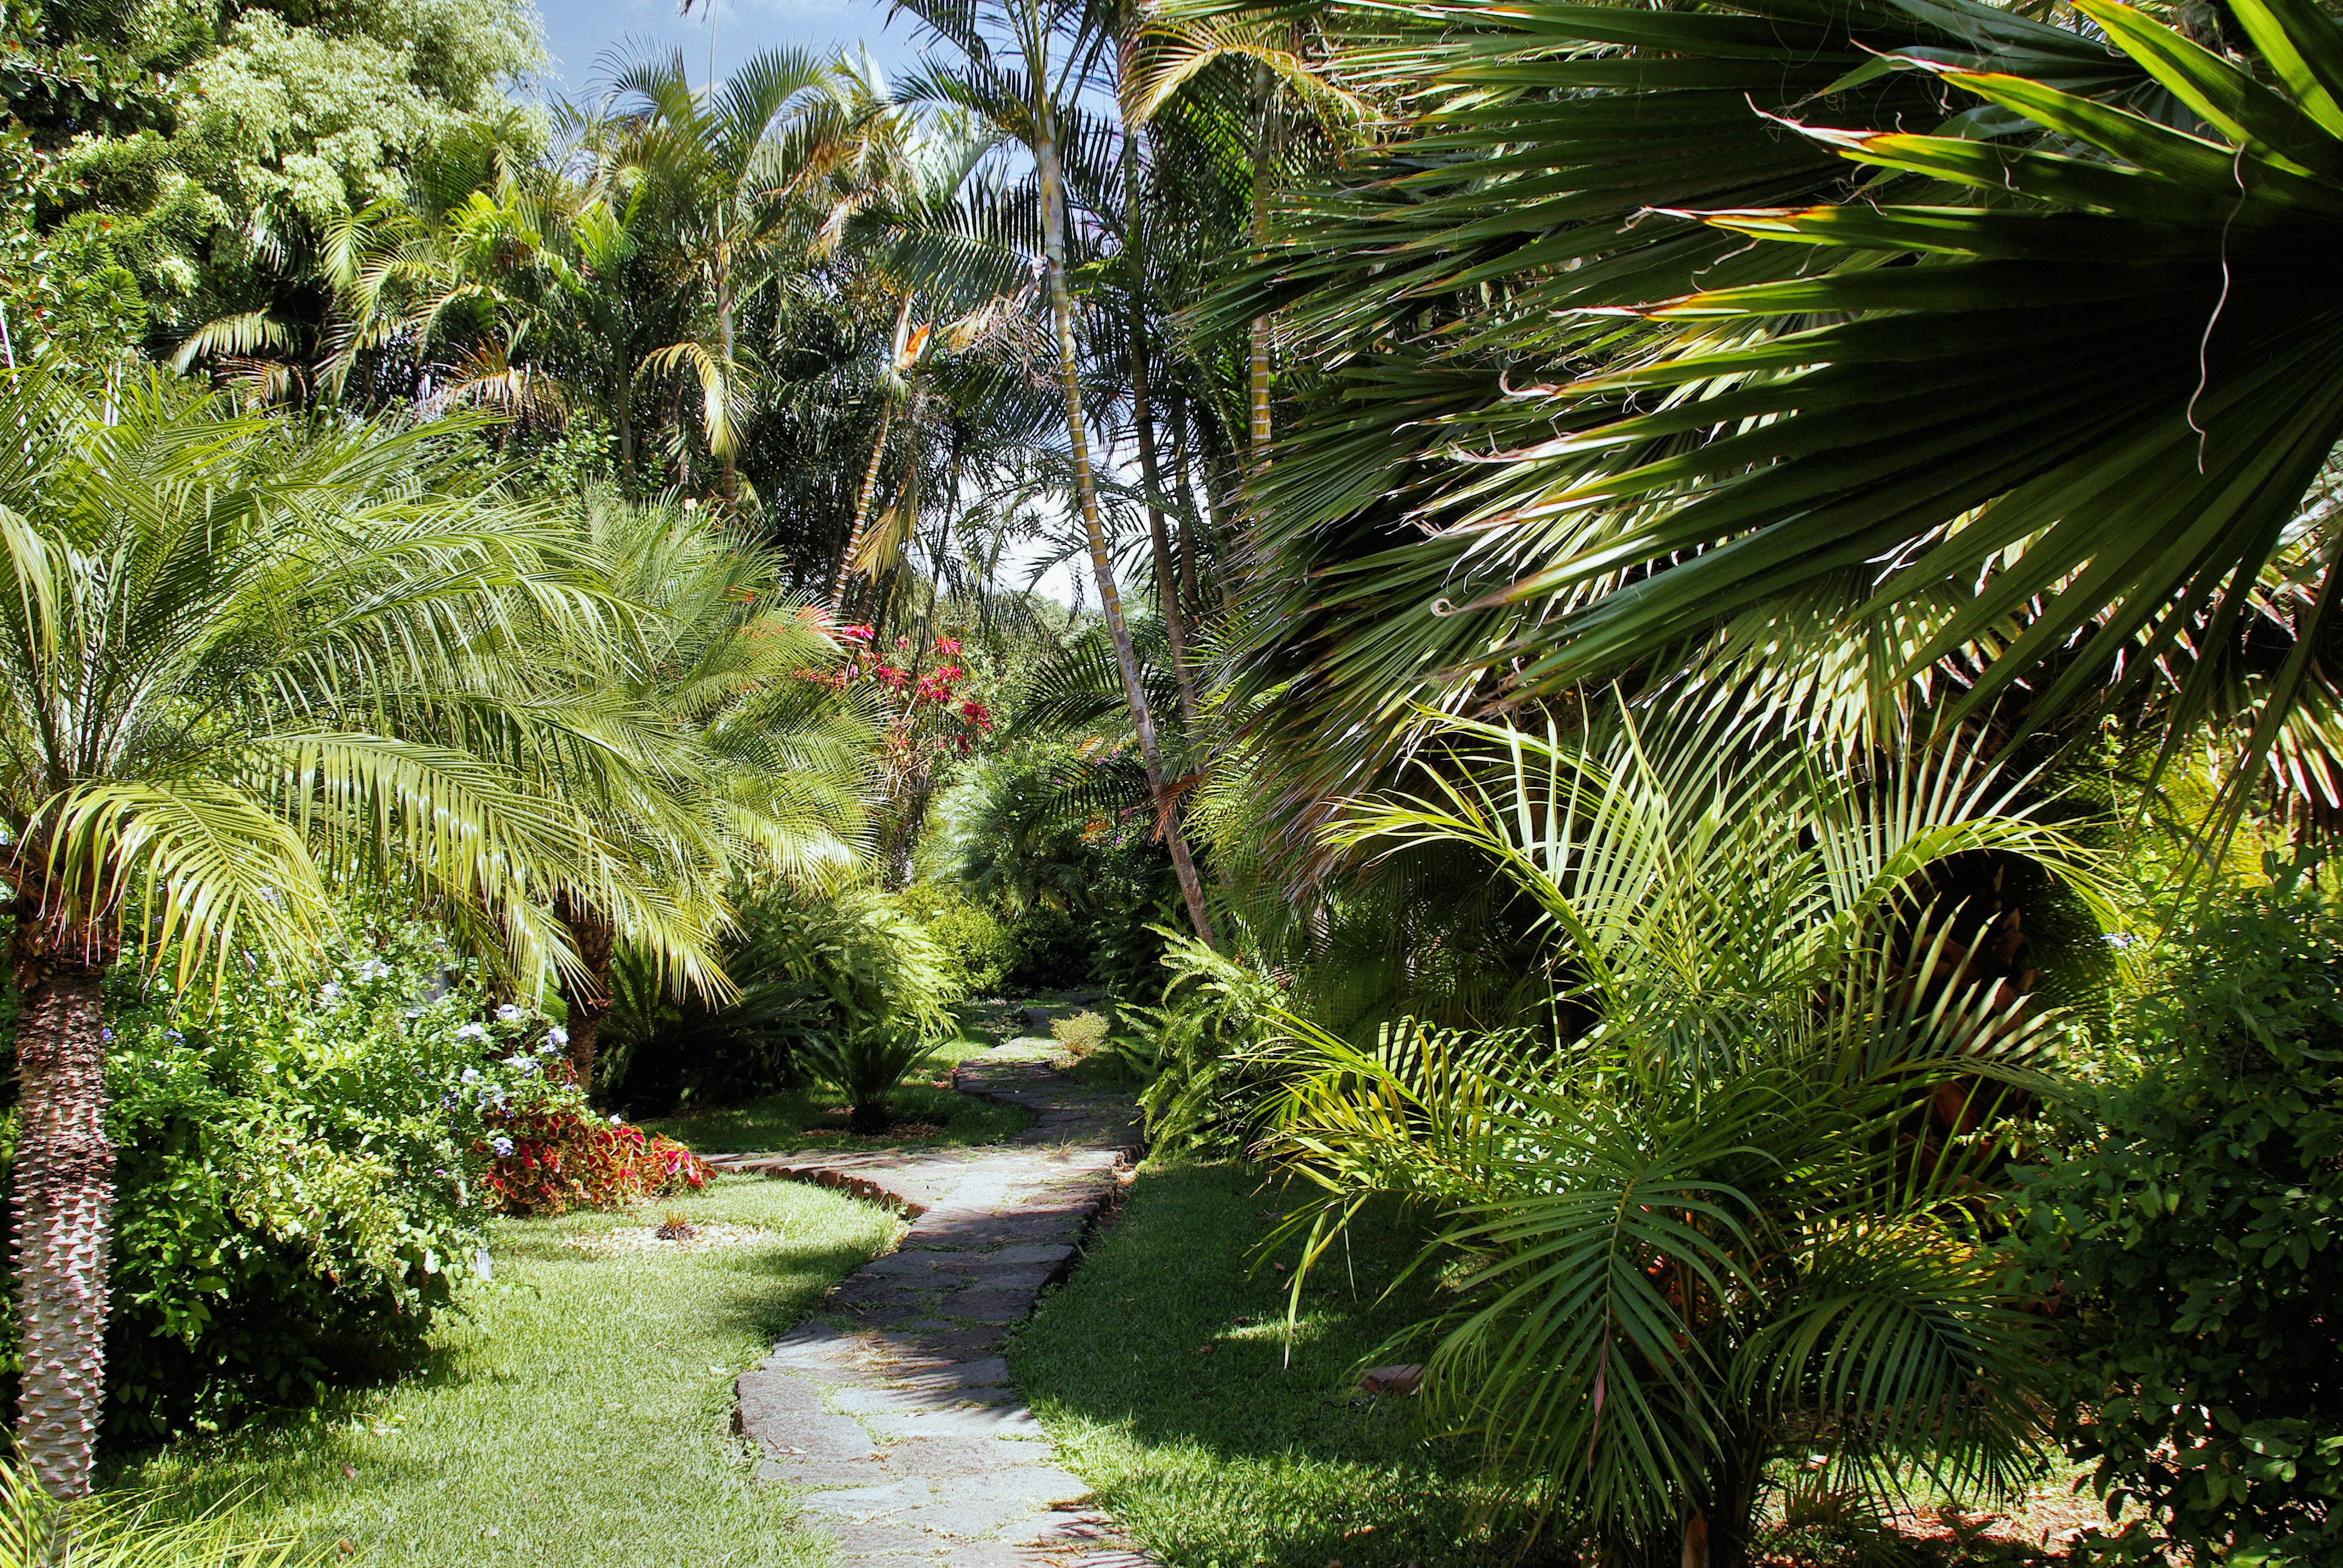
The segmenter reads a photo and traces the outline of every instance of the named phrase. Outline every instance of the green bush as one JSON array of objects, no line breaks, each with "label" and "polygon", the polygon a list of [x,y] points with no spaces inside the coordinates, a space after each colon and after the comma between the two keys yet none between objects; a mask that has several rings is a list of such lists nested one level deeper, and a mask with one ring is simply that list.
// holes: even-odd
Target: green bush
[{"label": "green bush", "polygon": [[2066,1364],[2065,1442],[2072,1456],[2093,1462],[2110,1499],[2137,1504],[2137,1518],[2112,1539],[2118,1554],[2179,1554],[2201,1562],[2333,1563],[2343,1558],[2343,1362],[2335,1315],[2343,1279],[2343,918],[2319,898],[2282,888],[2230,895],[2174,947],[2157,988],[2133,1010],[2125,1040],[2140,1065],[2083,1100],[2071,1148],[2036,1173],[2024,1199],[2023,1250],[2043,1295],[2056,1306]]},{"label": "green bush", "polygon": [[1098,1050],[1106,1041],[1109,1027],[1107,1020],[1096,1012],[1087,1010],[1071,1018],[1055,1020],[1051,1025],[1052,1038],[1078,1063]]},{"label": "green bush", "polygon": [[[966,994],[961,971],[949,961],[902,897],[864,887],[826,896],[776,883],[761,886],[739,900],[741,937],[727,957],[743,1000],[730,1007],[710,1010],[653,998],[648,1006],[621,987],[621,1005],[604,1026],[622,1054],[608,1086],[610,1098],[649,1116],[678,1105],[727,1103],[754,1097],[815,1072],[878,1099],[857,1101],[860,1117],[882,1116],[885,1091],[953,1025],[950,1007]],[[903,1065],[889,1073],[886,1064],[900,1056]]]},{"label": "green bush", "polygon": [[[230,974],[215,1010],[181,1009],[165,988],[122,983],[109,1000],[108,1129],[118,1152],[106,1437],[117,1444],[226,1427],[264,1408],[314,1402],[333,1382],[390,1372],[418,1352],[435,1312],[479,1254],[483,1119],[559,1057],[545,1021],[518,1008],[487,1021],[477,990],[447,986],[458,969],[448,950],[406,921],[353,916],[322,976],[297,988],[275,975]],[[4,1332],[14,1363],[14,1317]]]},{"label": "green bush", "polygon": [[952,883],[914,883],[900,894],[903,905],[932,940],[951,986],[966,997],[998,996],[1018,954],[1011,929],[993,911]]},{"label": "green bush", "polygon": [[1152,1037],[1152,1077],[1140,1095],[1151,1142],[1161,1148],[1232,1152],[1243,1146],[1247,1126],[1269,1084],[1254,1050],[1276,1033],[1275,1013],[1291,1000],[1273,980],[1193,939],[1166,931],[1162,965],[1170,973],[1161,1008],[1127,1007],[1125,1012],[1149,1025]]}]

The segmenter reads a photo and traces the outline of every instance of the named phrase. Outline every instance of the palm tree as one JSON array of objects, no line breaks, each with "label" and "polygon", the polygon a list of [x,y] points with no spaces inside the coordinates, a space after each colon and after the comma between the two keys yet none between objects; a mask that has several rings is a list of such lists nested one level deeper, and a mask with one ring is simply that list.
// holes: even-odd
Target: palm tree
[{"label": "palm tree", "polygon": [[557,644],[538,656],[568,668],[561,682],[593,694],[626,722],[599,727],[600,746],[545,745],[537,759],[568,799],[588,803],[608,840],[622,846],[647,881],[671,890],[661,904],[613,904],[589,888],[562,889],[556,902],[582,962],[556,977],[567,1012],[569,1061],[580,1084],[592,1086],[598,1026],[613,1002],[612,963],[619,945],[679,990],[714,990],[709,940],[719,912],[697,908],[713,889],[752,870],[819,884],[852,867],[864,846],[872,734],[869,717],[814,677],[838,657],[823,618],[778,592],[779,562],[727,522],[673,504],[635,505],[599,489],[583,498],[585,535],[614,595],[642,612],[634,633],[608,657],[581,659]]},{"label": "palm tree", "polygon": [[581,639],[612,633],[615,609],[558,529],[475,485],[433,429],[340,425],[310,431],[230,413],[163,375],[94,393],[45,365],[0,377],[0,416],[16,434],[0,462],[0,536],[15,587],[0,599],[0,819],[11,847],[21,1131],[15,1166],[15,1238],[24,1368],[16,1438],[43,1484],[59,1495],[85,1492],[101,1397],[113,1154],[106,1137],[102,985],[129,941],[152,962],[174,952],[183,981],[233,962],[300,962],[326,923],[328,879],[374,868],[482,920],[523,973],[575,962],[542,895],[557,882],[587,888],[618,881],[623,871],[580,815],[496,763],[385,725],[469,643],[522,619],[568,624]]},{"label": "palm tree", "polygon": [[611,153],[628,181],[641,181],[674,261],[694,276],[702,314],[694,335],[654,351],[644,362],[647,371],[689,371],[701,388],[703,437],[720,469],[720,493],[729,503],[737,497],[738,417],[748,370],[737,331],[739,304],[814,245],[824,212],[807,199],[815,184],[851,153],[861,131],[884,105],[854,89],[860,79],[838,65],[791,50],[759,52],[722,83],[701,94],[691,89],[680,52],[632,65],[618,75],[619,141]]},{"label": "palm tree", "polygon": [[1212,920],[1178,810],[1119,590],[1091,460],[1079,348],[1077,311],[1068,281],[1070,235],[1069,151],[1083,163],[1086,186],[1101,193],[1110,185],[1104,162],[1093,156],[1107,137],[1079,106],[1081,95],[1093,82],[1111,35],[1082,0],[905,0],[905,7],[962,55],[956,69],[932,74],[914,89],[982,114],[1001,134],[1031,154],[1039,213],[1041,269],[1050,312],[1075,498],[1110,638],[1155,808],[1192,927],[1208,944],[1214,940]]},{"label": "palm tree", "polygon": [[[1296,612],[1248,668],[1257,690],[1282,689],[1294,738],[1334,729],[1403,733],[1412,703],[1553,690],[1702,646],[1721,632],[1833,617],[1906,644],[1891,681],[1966,649],[1990,655],[1963,713],[2036,674],[2044,717],[2155,678],[2164,655],[2239,642],[2257,621],[2255,578],[2283,540],[2303,532],[2328,557],[2338,535],[2301,506],[2343,428],[2342,323],[2301,271],[2343,218],[2338,23],[2301,0],[2241,0],[2235,29],[2196,40],[2111,0],[2082,0],[2071,29],[1981,5],[1855,4],[1823,14],[1766,0],[1644,16],[1534,3],[1463,25],[1448,7],[1355,64],[1432,106],[1424,119],[1286,228],[1283,251],[1222,308],[1230,318],[1273,303],[1335,382],[1263,486],[1268,581],[1311,581],[1261,606]],[[2335,578],[2328,572],[2263,711],[2262,745],[2314,680]]]},{"label": "palm tree", "polygon": [[1364,801],[1341,837],[1381,855],[1430,844],[1474,849],[1546,915],[1554,983],[1546,1030],[1473,1036],[1403,1021],[1365,1050],[1294,1019],[1266,1059],[1284,1079],[1267,1115],[1263,1150],[1324,1185],[1304,1254],[1318,1259],[1370,1193],[1396,1193],[1430,1206],[1447,1224],[1422,1267],[1462,1260],[1460,1307],[1420,1331],[1433,1342],[1423,1382],[1433,1421],[1480,1436],[1492,1461],[1624,1562],[1678,1548],[1686,1568],[1741,1568],[1769,1461],[1786,1450],[1826,1449],[1837,1483],[1886,1488],[1916,1459],[1954,1483],[2006,1483],[2023,1472],[2043,1415],[2036,1319],[2005,1296],[1988,1221],[2016,1090],[2042,1081],[2050,1035],[1998,942],[2010,922],[1989,894],[1964,897],[1983,863],[2027,863],[2095,903],[2094,870],[2072,840],[2014,805],[2022,784],[1956,749],[1885,753],[1859,781],[1816,764],[1794,740],[1730,712],[1644,719],[1620,703],[1575,739],[1462,722],[1442,728],[1423,792]]}]

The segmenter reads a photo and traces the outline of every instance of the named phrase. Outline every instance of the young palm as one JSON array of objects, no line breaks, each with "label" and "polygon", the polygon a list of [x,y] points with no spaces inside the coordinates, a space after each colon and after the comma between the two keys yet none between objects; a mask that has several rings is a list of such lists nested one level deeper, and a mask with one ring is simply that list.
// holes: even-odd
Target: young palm
[{"label": "young palm", "polygon": [[1429,1204],[1449,1223],[1439,1247],[1463,1258],[1467,1303],[1434,1325],[1425,1390],[1437,1418],[1482,1437],[1493,1463],[1534,1484],[1570,1523],[1644,1561],[1678,1542],[1689,1568],[1741,1568],[1769,1460],[1794,1445],[1827,1448],[1841,1479],[1888,1486],[1904,1462],[1987,1484],[2015,1474],[2039,1420],[2031,1319],[2002,1295],[1985,1218],[2013,1087],[2039,1081],[2048,1036],[1991,950],[1996,906],[1951,897],[1964,869],[1989,859],[2027,861],[2092,897],[2090,867],[2068,839],[2010,807],[2015,782],[1956,752],[1890,755],[1861,783],[1832,776],[1792,746],[1732,717],[1642,725],[1623,710],[1583,742],[1455,725],[1428,794],[1366,804],[1342,836],[1383,852],[1432,843],[1475,849],[1545,912],[1554,936],[1555,1040],[1463,1036],[1402,1022],[1370,1051],[1304,1025],[1272,1058],[1286,1077],[1265,1146],[1329,1190],[1309,1245],[1313,1259],[1367,1194],[1396,1191]]},{"label": "young palm", "polygon": [[492,760],[393,729],[384,721],[472,641],[522,621],[566,623],[580,638],[607,633],[602,598],[565,538],[532,515],[470,488],[428,431],[343,426],[304,436],[273,421],[236,417],[164,377],[96,394],[45,367],[0,377],[0,418],[15,433],[0,457],[0,540],[12,577],[0,606],[0,814],[11,846],[21,1130],[15,1166],[15,1234],[23,1364],[17,1441],[45,1486],[65,1495],[85,1490],[100,1406],[113,1155],[106,1136],[101,985],[129,940],[153,959],[176,950],[183,980],[232,961],[299,963],[326,925],[328,879],[370,866],[480,918],[525,971],[573,961],[542,897],[556,883],[600,887],[622,872],[582,817]]}]

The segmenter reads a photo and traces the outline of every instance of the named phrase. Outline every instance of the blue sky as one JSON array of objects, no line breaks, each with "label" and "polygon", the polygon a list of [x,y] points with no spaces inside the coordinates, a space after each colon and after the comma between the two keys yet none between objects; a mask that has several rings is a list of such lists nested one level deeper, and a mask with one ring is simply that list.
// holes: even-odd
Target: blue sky
[{"label": "blue sky", "polygon": [[[715,23],[715,64],[719,75],[757,49],[788,45],[826,51],[867,40],[879,62],[892,74],[904,69],[915,56],[912,25],[907,17],[888,25],[884,0],[719,0]],[[547,85],[550,91],[581,93],[596,83],[598,60],[608,50],[639,40],[682,49],[696,81],[706,70],[710,42],[706,5],[696,5],[694,16],[684,18],[679,0],[539,0],[548,46],[556,60]]]}]

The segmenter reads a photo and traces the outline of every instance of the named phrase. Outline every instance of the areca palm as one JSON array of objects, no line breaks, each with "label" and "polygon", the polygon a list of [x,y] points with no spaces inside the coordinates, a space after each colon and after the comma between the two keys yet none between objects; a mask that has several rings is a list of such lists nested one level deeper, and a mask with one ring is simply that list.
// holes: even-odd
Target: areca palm
[{"label": "areca palm", "polygon": [[325,925],[330,879],[373,867],[483,920],[524,971],[575,964],[544,897],[559,883],[624,893],[625,869],[580,814],[493,760],[394,728],[399,707],[462,662],[466,646],[521,624],[564,623],[581,638],[608,632],[615,611],[570,542],[538,516],[471,486],[431,431],[348,426],[303,434],[272,420],[233,417],[164,377],[93,394],[45,366],[0,377],[0,415],[16,433],[0,460],[0,542],[11,570],[0,611],[0,811],[10,843],[21,1119],[14,1211],[24,1365],[17,1440],[45,1486],[65,1494],[85,1490],[101,1395],[112,1152],[106,1137],[101,983],[129,941],[155,960],[174,950],[184,979],[236,960],[299,963]]},{"label": "areca palm", "polygon": [[1553,940],[1554,1038],[1462,1035],[1403,1022],[1368,1050],[1298,1022],[1269,1060],[1285,1077],[1262,1146],[1326,1188],[1305,1255],[1315,1260],[1368,1195],[1396,1192],[1431,1206],[1448,1226],[1426,1261],[1461,1254],[1465,1304],[1433,1324],[1425,1392],[1437,1419],[1482,1439],[1493,1462],[1537,1488],[1563,1523],[1627,1555],[1656,1553],[1680,1536],[1686,1564],[1739,1568],[1770,1457],[1823,1446],[1844,1478],[1884,1484],[1915,1457],[1952,1477],[1991,1483],[2016,1474],[2039,1422],[2032,1319],[2002,1295],[1985,1215],[2012,1089],[2039,1081],[2047,1023],[1996,970],[1982,911],[1946,896],[1959,868],[1981,856],[2023,859],[2090,895],[2090,867],[2069,839],[2012,805],[2017,782],[1958,753],[1891,755],[1864,781],[1834,779],[1794,747],[1732,717],[1641,722],[1621,708],[1576,741],[1474,725],[1448,726],[1425,792],[1363,802],[1342,833],[1381,854],[1433,842],[1477,850],[1545,912]]},{"label": "areca palm", "polygon": [[772,279],[788,258],[810,249],[828,209],[808,200],[817,184],[850,152],[884,102],[857,90],[860,77],[805,52],[760,51],[724,81],[703,93],[692,90],[680,54],[637,63],[618,76],[620,139],[611,151],[623,184],[641,182],[673,257],[694,276],[700,312],[694,333],[648,356],[644,369],[688,375],[701,391],[702,432],[729,501],[736,494],[739,412],[749,371],[737,331],[740,301]]},{"label": "areca palm", "polygon": [[[1285,302],[1336,378],[1264,489],[1274,548],[1313,574],[1302,638],[1254,664],[1263,681],[1301,674],[1309,723],[1345,717],[1383,729],[1414,699],[1468,700],[1476,681],[1549,691],[1745,624],[1835,616],[1905,641],[1891,680],[1960,649],[1993,652],[1972,706],[2052,662],[2037,712],[2085,706],[2113,676],[2137,682],[2163,654],[2235,640],[2252,618],[2255,577],[2293,530],[2331,552],[2332,528],[2297,515],[2343,426],[2337,321],[2301,271],[2342,220],[2343,31],[2298,0],[2246,0],[2239,38],[2197,42],[2125,5],[2084,0],[2070,28],[1958,0],[1815,6],[1737,3],[1663,15],[1545,4],[1457,26],[1435,43],[1402,26],[1354,60],[1424,111],[1369,179],[1310,196],[1281,256],[1227,310]],[[2312,677],[2330,596],[2324,587],[2264,713],[2272,725]],[[1435,6],[1398,14],[1412,23],[1462,24]]]}]

